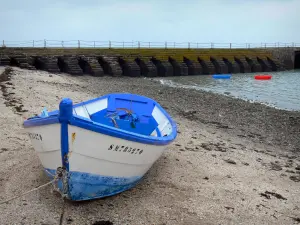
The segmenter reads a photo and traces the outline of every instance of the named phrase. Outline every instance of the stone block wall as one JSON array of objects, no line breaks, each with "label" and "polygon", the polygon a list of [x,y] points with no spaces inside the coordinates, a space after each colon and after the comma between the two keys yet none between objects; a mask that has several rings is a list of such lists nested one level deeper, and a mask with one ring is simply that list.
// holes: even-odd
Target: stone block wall
[{"label": "stone block wall", "polygon": [[293,69],[295,64],[295,52],[300,50],[300,48],[280,48],[258,49],[190,49],[128,49],[98,50],[81,53],[69,50],[65,52],[53,49],[45,52],[44,48],[40,55],[36,49],[32,49],[31,53],[28,49],[0,49],[0,66],[16,66],[27,69],[33,69],[44,70],[56,73],[63,72],[75,75],[89,74],[93,76],[101,76],[105,75],[118,76],[137,76],[152,77],[198,75],[204,75],[234,73],[251,73],[281,71],[288,69]]},{"label": "stone block wall", "polygon": [[275,59],[277,59],[280,63],[284,64],[285,69],[293,69],[294,67],[295,53],[296,51],[300,51],[300,48],[291,47],[288,47],[284,48],[268,48],[267,51],[269,51]]}]

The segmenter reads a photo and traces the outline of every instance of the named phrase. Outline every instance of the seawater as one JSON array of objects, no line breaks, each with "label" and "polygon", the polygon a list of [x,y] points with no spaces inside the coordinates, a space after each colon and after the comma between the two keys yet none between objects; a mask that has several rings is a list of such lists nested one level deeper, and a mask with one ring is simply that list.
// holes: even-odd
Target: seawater
[{"label": "seawater", "polygon": [[[168,86],[192,89],[209,91],[230,96],[264,104],[277,108],[293,111],[300,111],[300,70],[295,70],[291,71],[276,72],[254,73],[232,74],[231,79],[215,79],[210,75],[205,75],[183,76],[177,77],[155,78],[163,84]],[[272,75],[272,80],[255,80],[254,76],[260,74],[265,74]]]}]

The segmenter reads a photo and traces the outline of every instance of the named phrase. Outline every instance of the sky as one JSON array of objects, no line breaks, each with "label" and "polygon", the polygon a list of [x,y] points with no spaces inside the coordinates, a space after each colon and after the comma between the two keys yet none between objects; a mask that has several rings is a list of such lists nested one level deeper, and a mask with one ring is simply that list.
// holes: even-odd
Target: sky
[{"label": "sky", "polygon": [[300,43],[300,28],[299,24],[300,18],[300,0],[186,0],[182,1],[176,0],[171,1],[163,0],[122,0],[50,0],[0,0],[0,40],[5,40],[6,44],[38,40],[64,40],[66,44],[68,40],[92,41],[117,41],[166,42],[233,43],[273,43],[278,42],[289,43],[293,42]]}]

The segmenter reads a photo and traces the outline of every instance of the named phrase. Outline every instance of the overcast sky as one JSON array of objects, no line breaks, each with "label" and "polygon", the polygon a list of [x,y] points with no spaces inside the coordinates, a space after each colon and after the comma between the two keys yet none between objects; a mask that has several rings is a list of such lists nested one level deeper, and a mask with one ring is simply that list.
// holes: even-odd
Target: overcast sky
[{"label": "overcast sky", "polygon": [[253,43],[270,42],[300,42],[300,0],[181,0],[159,0],[105,0],[8,0],[0,0],[0,40],[22,41],[33,40],[77,40],[104,41],[108,40],[117,41],[135,41],[206,42],[244,43],[249,42]]}]

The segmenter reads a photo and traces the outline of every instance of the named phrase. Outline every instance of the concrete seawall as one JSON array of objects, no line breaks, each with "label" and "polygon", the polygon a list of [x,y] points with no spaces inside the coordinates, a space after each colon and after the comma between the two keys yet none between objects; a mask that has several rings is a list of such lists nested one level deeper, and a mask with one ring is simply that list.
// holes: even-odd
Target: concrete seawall
[{"label": "concrete seawall", "polygon": [[240,73],[281,71],[291,69],[293,62],[282,59],[293,58],[294,51],[290,49],[284,53],[285,57],[280,57],[280,49],[273,50],[267,49],[150,49],[72,49],[46,48],[0,48],[0,65],[10,65],[33,70],[37,69],[57,73],[61,72],[68,73],[72,75],[80,75],[89,74],[93,76],[101,76],[106,75],[115,76],[154,77],[200,75],[235,73]]}]

